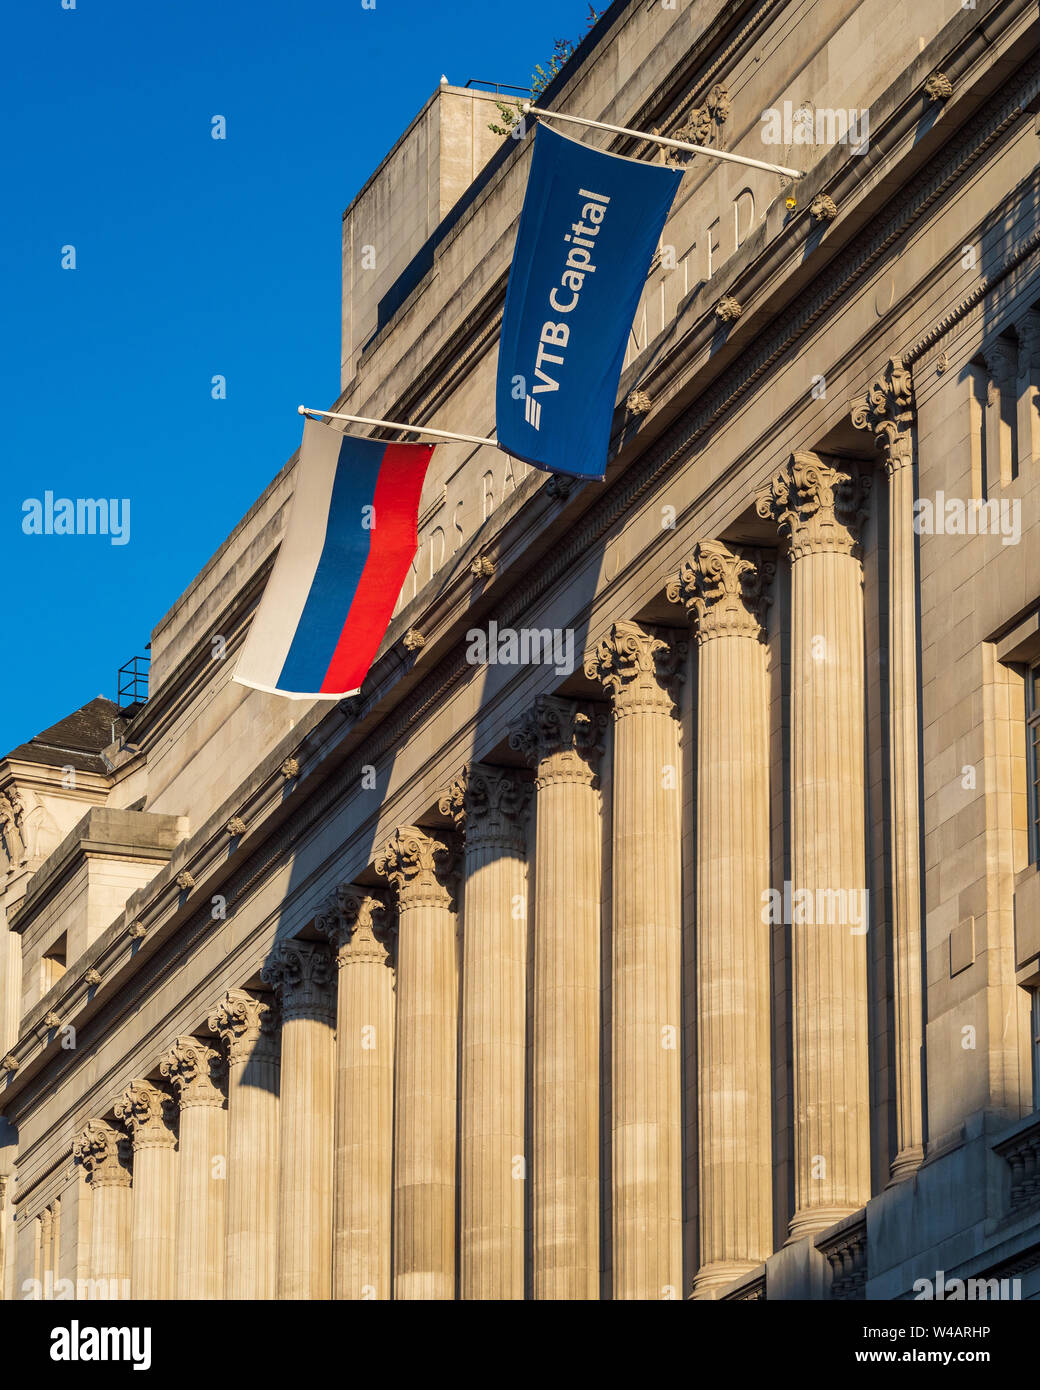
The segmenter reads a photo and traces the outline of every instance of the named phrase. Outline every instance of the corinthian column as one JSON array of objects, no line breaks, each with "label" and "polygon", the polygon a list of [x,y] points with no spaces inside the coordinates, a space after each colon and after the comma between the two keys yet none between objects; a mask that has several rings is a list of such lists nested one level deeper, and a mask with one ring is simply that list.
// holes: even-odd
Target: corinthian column
[{"label": "corinthian column", "polygon": [[160,1072],[174,1087],[179,1102],[178,1219],[176,1282],[178,1299],[221,1299],[224,1293],[224,1227],[227,1150],[227,1119],[221,1087],[223,1065],[217,1049],[191,1036],[179,1038],[160,1063]]},{"label": "corinthian column", "polygon": [[276,945],[262,970],[261,977],[279,993],[283,1022],[282,1027],[277,1265],[277,1296],[281,1299],[330,1299],[332,1288],[333,1163],[335,1061],[335,976],[327,944],[288,938]]},{"label": "corinthian column", "polygon": [[888,581],[889,813],[891,830],[892,948],[894,976],[894,1057],[896,1128],[896,1152],[890,1167],[893,1182],[912,1176],[923,1159],[923,1017],[921,971],[921,918],[917,635],[917,588],[915,574],[913,437],[913,400],[911,374],[896,357],[851,414],[854,426],[871,430],[884,459],[889,485]]},{"label": "corinthian column", "polygon": [[870,1196],[867,971],[865,935],[869,919],[865,854],[865,802],[862,566],[859,559],[858,534],[870,480],[850,466],[832,467],[812,453],[797,453],[757,499],[758,515],[773,518],[788,541],[792,566],[791,705],[792,876],[791,895],[792,1018],[795,1210],[790,1225],[790,1240],[819,1231],[863,1206]]},{"label": "corinthian column", "polygon": [[463,1299],[523,1299],[524,1293],[524,1159],[527,909],[524,819],[531,788],[511,774],[475,763],[454,783],[440,805],[442,813],[452,815],[465,836],[460,1081],[460,1292]]},{"label": "corinthian column", "polygon": [[135,1080],[130,1083],[114,1111],[117,1120],[125,1126],[132,1138],[134,1179],[132,1204],[133,1210],[131,1248],[131,1294],[134,1299],[171,1299],[175,1297],[177,1156],[175,1135],[176,1105],[166,1092],[148,1080]]},{"label": "corinthian column", "polygon": [[769,700],[765,630],[768,585],[776,567],[759,552],[712,541],[698,544],[668,590],[669,599],[684,603],[691,616],[698,645],[697,752],[697,1094],[700,1264],[692,1296],[708,1297],[764,1260],[772,1251],[771,1051],[770,1032],[770,929],[764,908],[770,889]]},{"label": "corinthian column", "polygon": [[537,1299],[596,1299],[599,1295],[599,1123],[601,812],[595,772],[605,719],[594,706],[542,695],[514,728],[509,740],[536,769],[536,833],[534,897],[533,1028],[531,1093],[533,1266],[533,1291]]},{"label": "corinthian column", "polygon": [[391,1298],[391,1231],[393,1134],[394,986],[389,934],[382,924],[387,912],[382,898],[368,890],[341,884],[315,922],[316,928],[327,936],[335,952],[338,971],[336,1073],[335,1188],[333,1254],[333,1298],[348,1300]]},{"label": "corinthian column", "polygon": [[395,1078],[394,1207],[394,1298],[451,1300],[455,1295],[455,1175],[457,979],[456,931],[449,880],[453,856],[451,842],[412,825],[396,829],[375,862],[375,869],[394,886],[398,909],[398,949]]},{"label": "corinthian column", "polygon": [[228,1077],[228,1145],[225,1260],[225,1299],[274,1299],[276,1290],[279,1057],[278,1013],[272,1002],[240,989],[229,990],[207,1022],[210,1032],[219,1036],[227,1051]]},{"label": "corinthian column", "polygon": [[585,660],[585,675],[604,684],[612,699],[614,731],[612,861],[612,1101],[613,1295],[616,1300],[676,1298],[682,1296],[681,969],[681,808],[679,736],[675,692],[687,647],[665,631],[621,621]]},{"label": "corinthian column", "polygon": [[124,1135],[105,1121],[89,1120],[73,1146],[74,1159],[82,1165],[91,1189],[91,1247],[89,1273],[91,1280],[105,1280],[105,1293],[97,1292],[98,1297],[125,1297],[123,1283],[130,1279],[131,1198],[130,1145]]}]

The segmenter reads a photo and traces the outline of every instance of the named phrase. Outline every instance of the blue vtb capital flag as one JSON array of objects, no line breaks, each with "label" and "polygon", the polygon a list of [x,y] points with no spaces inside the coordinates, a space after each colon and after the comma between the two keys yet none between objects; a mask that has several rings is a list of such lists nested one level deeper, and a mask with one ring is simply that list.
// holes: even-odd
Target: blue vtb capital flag
[{"label": "blue vtb capital flag", "polygon": [[497,439],[502,450],[545,470],[598,479],[604,477],[611,425],[627,339],[654,253],[682,175],[681,171],[600,152],[539,124],[508,285],[499,350],[496,404]]}]

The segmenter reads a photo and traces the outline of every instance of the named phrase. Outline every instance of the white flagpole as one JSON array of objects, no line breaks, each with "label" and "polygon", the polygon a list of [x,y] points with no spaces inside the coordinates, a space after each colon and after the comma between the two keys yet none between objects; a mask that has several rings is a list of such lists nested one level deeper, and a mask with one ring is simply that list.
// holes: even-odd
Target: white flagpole
[{"label": "white flagpole", "polygon": [[434,436],[441,438],[482,445],[498,446],[496,439],[492,437],[487,438],[466,434],[424,427],[416,425],[358,416],[349,414],[318,410],[299,405],[298,414],[346,420],[350,422]]},{"label": "white flagpole", "polygon": [[804,172],[734,154],[665,137],[545,109],[526,106],[523,113],[544,119],[555,119],[613,133],[631,136],[651,143],[736,163],[793,178],[804,178]]}]

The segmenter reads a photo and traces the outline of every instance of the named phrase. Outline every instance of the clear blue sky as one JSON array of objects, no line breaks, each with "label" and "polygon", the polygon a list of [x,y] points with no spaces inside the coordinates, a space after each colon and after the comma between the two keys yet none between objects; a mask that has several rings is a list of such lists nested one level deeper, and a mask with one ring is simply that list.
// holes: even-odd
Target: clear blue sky
[{"label": "clear blue sky", "polygon": [[[482,0],[377,0],[373,10],[356,0],[74,0],[5,1],[0,18],[3,217],[0,221],[2,448],[0,530],[6,597],[7,662],[0,686],[0,755],[99,694],[115,696],[117,667],[144,650],[152,628],[299,444],[298,402],[327,405],[339,394],[340,213],[445,74],[458,86],[472,77],[524,84],[558,38],[578,38],[586,28],[587,0],[533,0],[495,5]],[[107,537],[23,535],[24,501],[54,496],[130,498],[130,543],[113,546]],[[227,140],[211,139],[212,116],[226,117]],[[211,399],[211,378],[227,379],[227,400]],[[61,269],[62,247],[75,246],[76,269]]]}]

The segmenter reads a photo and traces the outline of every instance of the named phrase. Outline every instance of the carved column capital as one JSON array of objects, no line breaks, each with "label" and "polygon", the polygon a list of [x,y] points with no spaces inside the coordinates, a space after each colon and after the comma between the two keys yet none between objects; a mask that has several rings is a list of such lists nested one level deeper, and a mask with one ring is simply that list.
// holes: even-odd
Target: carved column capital
[{"label": "carved column capital", "polygon": [[773,520],[789,541],[789,554],[792,561],[811,554],[828,552],[859,555],[860,528],[866,515],[866,503],[872,479],[851,463],[836,468],[810,451],[792,453],[790,463],[775,476],[755,500],[758,516]]},{"label": "carved column capital", "polygon": [[127,1130],[131,1137],[135,1153],[144,1148],[174,1148],[176,1143],[175,1127],[177,1110],[173,1098],[164,1090],[146,1079],[136,1079],[129,1084],[114,1108],[115,1117]]},{"label": "carved column capital", "polygon": [[536,784],[540,786],[556,781],[573,781],[587,784],[593,782],[602,746],[602,738],[607,716],[593,704],[543,695],[537,697],[532,709],[512,724],[509,741],[537,771]]},{"label": "carved column capital", "polygon": [[455,849],[449,837],[408,825],[396,828],[374,863],[376,872],[389,881],[396,892],[399,908],[406,909],[422,906],[449,907],[452,900],[452,875],[455,859]]},{"label": "carved column capital", "polygon": [[1018,369],[1019,376],[1028,376],[1031,369],[1040,366],[1040,311],[1029,310],[1014,322],[1019,342]]},{"label": "carved column capital", "polygon": [[463,830],[467,845],[472,847],[476,845],[497,847],[512,853],[523,853],[525,845],[525,819],[531,796],[532,786],[506,770],[472,763],[454,780],[438,805],[441,813],[452,817],[458,829]]},{"label": "carved column capital", "polygon": [[383,965],[391,965],[393,929],[387,924],[387,905],[383,897],[368,889],[349,884],[340,884],[323,906],[315,921],[315,929],[326,936],[335,954],[337,968],[341,969],[350,964],[367,962]]},{"label": "carved column capital", "polygon": [[126,1136],[105,1121],[89,1120],[73,1144],[73,1158],[81,1164],[92,1187],[111,1186],[127,1187],[131,1185],[130,1156],[130,1144]]},{"label": "carved column capital", "polygon": [[768,554],[757,549],[727,545],[715,539],[695,544],[691,559],[683,562],[676,577],[668,586],[666,593],[671,602],[682,603],[692,618],[697,643],[719,636],[742,636],[761,641],[765,640],[767,610],[772,601],[769,590],[776,566]]},{"label": "carved column capital", "polygon": [[194,1106],[222,1106],[224,1097],[219,1083],[223,1074],[223,1062],[218,1050],[194,1036],[178,1038],[160,1062],[159,1069],[162,1076],[170,1082],[176,1091],[181,1110]]},{"label": "carved column capital", "polygon": [[260,977],[278,993],[284,1022],[308,1019],[333,1025],[335,1018],[335,974],[330,950],[325,942],[314,942],[291,938],[278,942],[262,969]]},{"label": "carved column capital", "polygon": [[242,989],[232,989],[227,992],[208,1020],[209,1031],[219,1036],[227,1051],[228,1063],[232,1066],[245,1063],[258,1054],[269,1060],[277,1060],[279,1055],[278,1032],[280,1017],[276,1002],[271,998],[261,997]]},{"label": "carved column capital", "polygon": [[881,376],[872,383],[863,399],[852,408],[851,417],[853,427],[870,430],[874,434],[876,446],[884,451],[886,471],[889,476],[898,468],[911,465],[912,459],[912,428],[914,413],[913,383],[910,369],[904,365],[901,358],[896,357],[890,360]]},{"label": "carved column capital", "polygon": [[612,624],[608,635],[585,657],[584,672],[589,679],[599,681],[611,696],[615,720],[629,713],[674,713],[677,686],[683,677],[682,662],[688,649],[687,644],[666,630],[629,621]]},{"label": "carved column capital", "polygon": [[1015,378],[1017,370],[1017,356],[1015,344],[1004,338],[995,337],[983,346],[982,355],[987,369],[998,388],[1010,387]]}]

